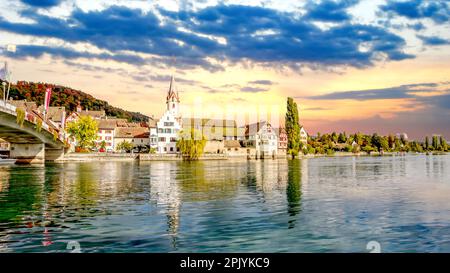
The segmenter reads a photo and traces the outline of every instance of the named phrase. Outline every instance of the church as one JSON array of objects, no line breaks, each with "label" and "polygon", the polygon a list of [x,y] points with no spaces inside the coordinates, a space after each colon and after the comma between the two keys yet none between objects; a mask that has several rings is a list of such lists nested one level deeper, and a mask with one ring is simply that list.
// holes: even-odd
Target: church
[{"label": "church", "polygon": [[181,115],[179,109],[180,101],[178,91],[175,90],[175,81],[172,75],[169,88],[168,93],[166,97],[166,111],[159,120],[156,125],[157,129],[157,153],[177,153],[178,151],[176,145],[178,134],[181,129]]}]

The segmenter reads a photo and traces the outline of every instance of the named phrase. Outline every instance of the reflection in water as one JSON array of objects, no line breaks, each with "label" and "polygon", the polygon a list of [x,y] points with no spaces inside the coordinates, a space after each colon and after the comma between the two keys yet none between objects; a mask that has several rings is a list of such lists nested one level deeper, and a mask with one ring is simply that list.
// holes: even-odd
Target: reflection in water
[{"label": "reflection in water", "polygon": [[288,222],[288,228],[294,228],[297,220],[297,215],[301,209],[301,194],[302,196],[301,187],[301,181],[302,177],[301,170],[301,160],[290,160],[288,163],[288,182],[287,186],[286,191],[288,206],[289,221]]},{"label": "reflection in water", "polygon": [[165,208],[167,220],[167,230],[168,234],[171,238],[173,248],[177,250],[177,238],[180,221],[181,194],[180,193],[179,185],[176,181],[176,164],[171,162],[170,163],[162,162],[157,162],[143,166],[148,166],[150,169],[150,190],[151,200],[156,201],[156,205]]},{"label": "reflection in water", "polygon": [[402,157],[374,157],[320,158],[297,160],[242,160],[191,162],[107,162],[52,164],[44,166],[20,166],[0,167],[0,252],[14,251],[25,252],[65,252],[68,240],[78,240],[85,252],[99,251],[104,252],[122,251],[126,252],[265,251],[364,251],[368,237],[381,240],[385,251],[450,251],[448,228],[450,224],[450,179],[450,156],[406,156]]}]

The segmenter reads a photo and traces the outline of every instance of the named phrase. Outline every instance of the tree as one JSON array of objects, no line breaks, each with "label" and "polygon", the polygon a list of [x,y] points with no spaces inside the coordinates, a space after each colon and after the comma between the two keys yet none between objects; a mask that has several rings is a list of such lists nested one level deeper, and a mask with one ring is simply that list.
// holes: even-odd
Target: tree
[{"label": "tree", "polygon": [[429,146],[429,139],[427,135],[425,138],[425,140],[424,147],[426,151],[428,151],[430,147]]},{"label": "tree", "polygon": [[288,142],[287,153],[294,158],[297,156],[300,150],[300,128],[299,121],[298,108],[296,102],[295,103],[292,97],[288,97],[287,102],[287,110],[285,120],[286,131],[288,138]]},{"label": "tree", "polygon": [[94,142],[97,138],[98,126],[97,122],[90,116],[81,116],[78,120],[68,123],[67,128],[67,132],[72,136],[76,138],[77,146],[83,149],[88,148],[93,146]]},{"label": "tree", "polygon": [[128,153],[131,152],[131,151],[134,147],[132,143],[124,140],[124,141],[121,142],[117,145],[116,150],[120,151],[124,151]]},{"label": "tree", "polygon": [[331,134],[331,138],[334,143],[338,143],[339,139],[339,138],[336,132],[334,132]]},{"label": "tree", "polygon": [[104,141],[101,141],[99,147],[101,151],[105,151],[106,149],[106,141],[102,140]]},{"label": "tree", "polygon": [[444,151],[448,151],[448,145],[445,139],[441,136],[440,138],[440,142],[441,150]]},{"label": "tree", "polygon": [[395,145],[395,137],[391,134],[389,134],[388,139],[388,144],[390,149],[393,150],[396,148]]},{"label": "tree", "polygon": [[177,141],[176,146],[180,151],[184,160],[190,161],[197,160],[203,154],[206,143],[206,138],[201,132],[191,128],[190,130],[186,131],[182,130],[179,134],[179,138]]},{"label": "tree", "polygon": [[387,139],[375,133],[372,137],[372,143],[377,149],[379,151],[383,150],[386,151],[389,149],[389,143]]},{"label": "tree", "polygon": [[345,131],[344,133],[340,133],[338,138],[338,142],[341,143],[346,143],[347,141],[347,137]]},{"label": "tree", "polygon": [[434,135],[432,138],[432,149],[436,151],[440,150],[440,144],[438,138],[438,136]]}]

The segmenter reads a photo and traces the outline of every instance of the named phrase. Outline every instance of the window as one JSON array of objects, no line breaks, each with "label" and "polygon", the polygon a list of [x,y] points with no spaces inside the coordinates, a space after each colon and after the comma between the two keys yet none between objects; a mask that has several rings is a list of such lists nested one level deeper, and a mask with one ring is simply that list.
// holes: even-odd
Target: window
[{"label": "window", "polygon": [[159,128],[158,131],[158,133],[163,133],[164,132],[162,128]]},{"label": "window", "polygon": [[164,122],[164,126],[169,127],[170,127],[174,126],[174,122]]},{"label": "window", "polygon": [[165,142],[166,140],[166,138],[164,137],[160,137],[159,140],[159,142]]},{"label": "window", "polygon": [[170,128],[166,128],[164,131],[164,133],[166,133],[170,134],[171,133],[171,129]]},{"label": "window", "polygon": [[171,137],[170,140],[170,142],[176,142],[177,141],[175,137]]},{"label": "window", "polygon": [[170,147],[170,151],[173,152],[173,147]]},{"label": "window", "polygon": [[165,148],[164,146],[164,152],[168,151],[167,150],[166,146]]},{"label": "window", "polygon": [[174,109],[175,108],[175,104],[172,104],[172,108]]}]

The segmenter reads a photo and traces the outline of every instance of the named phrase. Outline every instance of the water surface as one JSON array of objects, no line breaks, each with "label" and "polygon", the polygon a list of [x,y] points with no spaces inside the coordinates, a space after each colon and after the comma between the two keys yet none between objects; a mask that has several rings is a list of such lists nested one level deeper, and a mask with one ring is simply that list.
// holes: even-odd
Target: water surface
[{"label": "water surface", "polygon": [[366,246],[369,241],[380,242],[382,252],[450,252],[450,156],[409,155],[390,157],[345,157],[292,160],[178,162],[109,162],[50,164],[43,166],[0,166],[0,252],[69,252],[66,248],[69,241],[78,241],[82,252],[367,252]]}]

